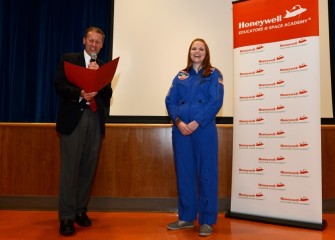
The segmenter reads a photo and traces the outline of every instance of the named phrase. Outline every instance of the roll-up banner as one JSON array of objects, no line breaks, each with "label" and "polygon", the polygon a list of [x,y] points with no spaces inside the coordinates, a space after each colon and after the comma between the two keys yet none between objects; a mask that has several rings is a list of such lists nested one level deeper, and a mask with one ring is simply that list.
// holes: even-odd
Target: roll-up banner
[{"label": "roll-up banner", "polygon": [[258,221],[290,226],[322,230],[325,224],[322,218],[321,136],[320,115],[320,74],[318,0],[250,0],[233,3],[234,47],[234,118],[231,210],[225,215],[228,217]]}]

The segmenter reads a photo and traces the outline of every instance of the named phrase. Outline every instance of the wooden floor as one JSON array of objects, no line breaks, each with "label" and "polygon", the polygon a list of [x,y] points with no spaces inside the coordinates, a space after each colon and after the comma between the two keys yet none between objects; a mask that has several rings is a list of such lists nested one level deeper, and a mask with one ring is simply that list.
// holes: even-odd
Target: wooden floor
[{"label": "wooden floor", "polygon": [[219,214],[218,222],[214,228],[214,234],[206,238],[202,237],[198,237],[197,228],[175,231],[170,231],[165,228],[168,223],[176,220],[177,216],[173,213],[133,212],[90,212],[89,215],[92,219],[93,225],[88,228],[78,227],[76,224],[76,234],[70,237],[61,237],[58,231],[57,211],[22,211],[0,210],[0,239],[48,240],[53,239],[110,240],[108,239],[126,240],[130,240],[134,239],[139,240],[176,240],[209,239],[232,240],[335,240],[335,213],[324,214],[323,217],[327,224],[326,228],[322,231],[281,226],[254,222],[250,221],[225,218],[224,212]]}]

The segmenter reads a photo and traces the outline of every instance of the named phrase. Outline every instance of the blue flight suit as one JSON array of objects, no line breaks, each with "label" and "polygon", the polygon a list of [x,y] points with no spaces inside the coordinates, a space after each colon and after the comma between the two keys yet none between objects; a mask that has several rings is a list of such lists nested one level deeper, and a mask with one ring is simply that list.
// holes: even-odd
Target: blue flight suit
[{"label": "blue flight suit", "polygon": [[221,73],[217,69],[213,68],[211,74],[207,77],[202,77],[203,68],[197,73],[193,68],[188,72],[180,71],[174,79],[171,87],[165,101],[168,113],[173,122],[178,118],[187,124],[194,120],[200,125],[191,135],[185,136],[179,131],[178,127],[174,124],[172,130],[172,138],[177,179],[178,199],[178,210],[179,220],[188,221],[195,221],[199,213],[199,224],[215,224],[217,220],[218,208],[218,136],[215,118],[222,105],[224,93],[223,81]]}]

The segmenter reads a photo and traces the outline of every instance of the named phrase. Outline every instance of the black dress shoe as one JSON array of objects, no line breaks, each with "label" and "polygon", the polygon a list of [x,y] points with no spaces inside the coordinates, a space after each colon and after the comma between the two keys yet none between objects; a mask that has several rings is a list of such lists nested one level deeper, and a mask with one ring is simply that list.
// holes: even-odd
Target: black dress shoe
[{"label": "black dress shoe", "polygon": [[76,223],[81,226],[86,227],[91,226],[91,221],[87,215],[86,212],[82,212],[82,213],[77,214],[75,220]]},{"label": "black dress shoe", "polygon": [[69,219],[64,219],[60,221],[60,227],[59,232],[63,235],[70,235],[74,234],[75,230],[74,225],[74,221]]}]

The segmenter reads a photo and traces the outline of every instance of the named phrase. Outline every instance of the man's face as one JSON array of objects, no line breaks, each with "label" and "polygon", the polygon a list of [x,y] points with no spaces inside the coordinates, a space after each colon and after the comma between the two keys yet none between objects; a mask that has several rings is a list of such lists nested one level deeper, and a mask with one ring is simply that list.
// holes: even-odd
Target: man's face
[{"label": "man's face", "polygon": [[85,50],[90,56],[92,52],[95,52],[97,54],[99,53],[103,45],[103,39],[101,34],[93,31],[92,31],[87,34],[86,39],[84,36],[83,41],[84,46],[85,44]]}]

